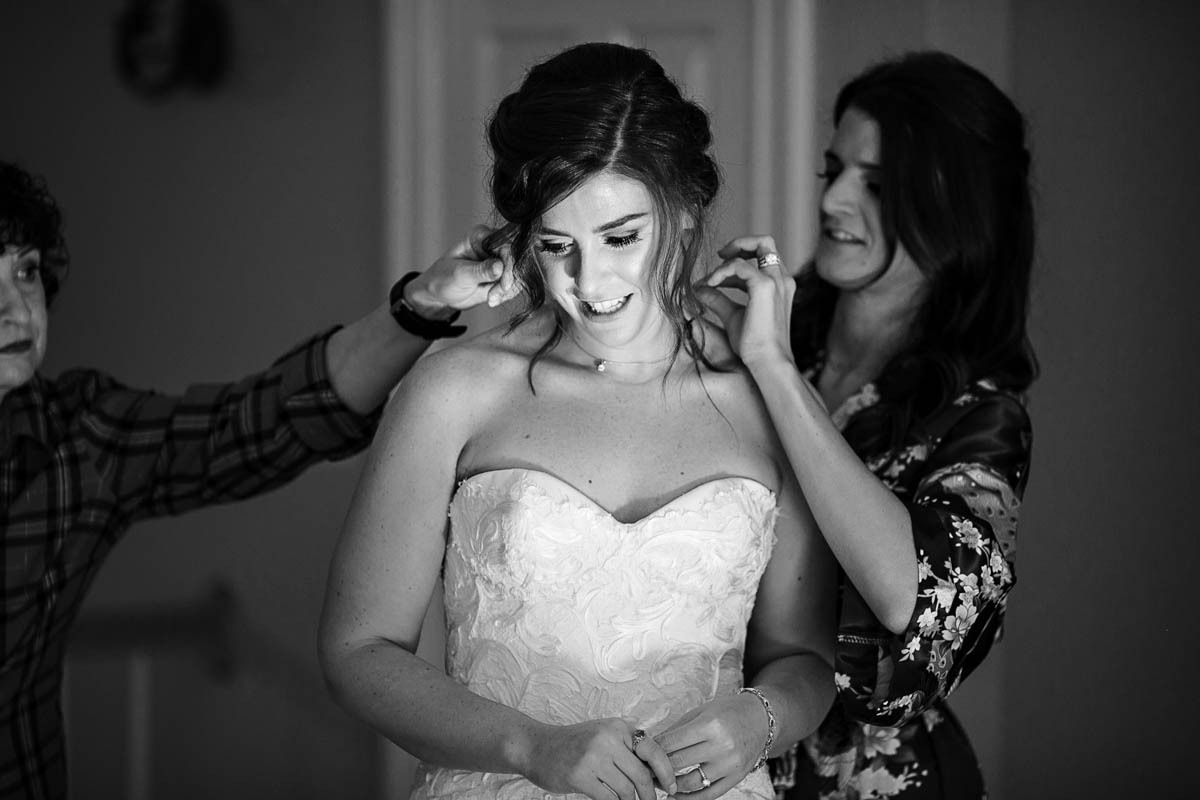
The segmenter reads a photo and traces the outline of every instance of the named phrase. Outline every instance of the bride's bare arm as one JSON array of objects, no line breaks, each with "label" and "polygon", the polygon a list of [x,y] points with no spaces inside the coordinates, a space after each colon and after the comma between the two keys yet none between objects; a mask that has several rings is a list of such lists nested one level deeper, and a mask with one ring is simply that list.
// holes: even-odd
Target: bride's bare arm
[{"label": "bride's bare arm", "polygon": [[652,775],[629,748],[630,729],[623,720],[602,720],[575,726],[551,726],[475,694],[415,654],[422,623],[441,569],[447,533],[447,508],[454,489],[458,456],[481,418],[500,398],[489,395],[490,381],[481,381],[489,361],[467,350],[448,350],[425,359],[404,380],[388,408],[364,468],[333,557],[319,634],[319,654],[330,690],[341,705],[413,755],[429,763],[470,770],[521,774],[552,792],[583,792],[603,800],[612,800],[608,790],[596,782],[596,775],[605,775],[630,798],[635,785],[643,798],[653,798]]},{"label": "bride's bare arm", "polygon": [[329,687],[341,705],[414,755],[435,763],[517,773],[531,733],[531,719],[468,693],[443,673],[415,655],[422,623],[440,571],[445,541],[448,503],[454,488],[456,462],[472,419],[445,358],[433,357],[419,364],[403,382],[390,403],[365,464],[332,560],[319,636],[319,653]]},{"label": "bride's bare arm", "polygon": [[747,685],[760,689],[771,703],[778,726],[770,755],[780,754],[795,742],[815,731],[831,706],[835,695],[832,668],[836,628],[836,563],[791,475],[781,493],[776,547],[760,586],[748,633],[745,672]]},{"label": "bride's bare arm", "polygon": [[701,800],[718,797],[747,775],[762,755],[770,728],[774,732],[768,755],[777,755],[816,729],[835,698],[832,665],[835,630],[836,571],[834,561],[790,473],[779,495],[779,513],[776,525],[776,545],[760,584],[748,632],[744,664],[746,686],[758,690],[717,699],[684,716],[672,729],[657,737],[678,772],[700,762],[713,786],[703,789],[698,771],[678,778],[680,791],[703,791],[689,796]]}]

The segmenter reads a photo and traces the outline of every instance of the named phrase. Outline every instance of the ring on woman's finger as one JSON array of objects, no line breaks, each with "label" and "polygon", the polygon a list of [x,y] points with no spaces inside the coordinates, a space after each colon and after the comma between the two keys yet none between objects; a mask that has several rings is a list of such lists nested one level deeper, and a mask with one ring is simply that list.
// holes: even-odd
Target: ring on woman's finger
[{"label": "ring on woman's finger", "polygon": [[776,253],[770,252],[757,257],[757,263],[759,270],[770,266],[780,266],[782,263],[781,257]]},{"label": "ring on woman's finger", "polygon": [[707,776],[702,766],[698,764],[695,771],[697,772],[701,779],[701,789],[707,789],[712,785],[712,781]]},{"label": "ring on woman's finger", "polygon": [[639,744],[646,738],[646,734],[645,730],[638,728],[633,731],[632,736],[632,748],[635,752]]}]

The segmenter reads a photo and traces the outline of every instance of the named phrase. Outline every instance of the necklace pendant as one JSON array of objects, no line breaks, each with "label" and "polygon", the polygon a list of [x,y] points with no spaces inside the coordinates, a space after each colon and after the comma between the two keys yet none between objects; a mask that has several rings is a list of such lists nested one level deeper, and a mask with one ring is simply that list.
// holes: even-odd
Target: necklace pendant
[{"label": "necklace pendant", "polygon": [[600,373],[604,373],[607,368],[607,362],[602,359],[595,359],[594,364],[596,371]]}]

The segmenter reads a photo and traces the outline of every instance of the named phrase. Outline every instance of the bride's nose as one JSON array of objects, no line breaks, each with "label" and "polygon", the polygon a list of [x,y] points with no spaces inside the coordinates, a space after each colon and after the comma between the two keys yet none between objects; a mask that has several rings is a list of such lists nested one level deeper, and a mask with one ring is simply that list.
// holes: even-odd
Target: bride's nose
[{"label": "bride's nose", "polygon": [[581,250],[575,260],[573,277],[576,285],[576,292],[579,297],[591,300],[604,299],[603,294],[612,272],[609,259],[601,254],[593,252],[585,252]]}]

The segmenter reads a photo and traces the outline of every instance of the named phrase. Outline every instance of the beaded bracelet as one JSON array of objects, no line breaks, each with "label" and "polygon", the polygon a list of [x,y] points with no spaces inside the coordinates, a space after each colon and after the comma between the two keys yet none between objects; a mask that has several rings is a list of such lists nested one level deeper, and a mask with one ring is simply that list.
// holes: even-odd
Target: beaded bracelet
[{"label": "beaded bracelet", "polygon": [[743,687],[738,690],[738,694],[750,693],[759,699],[768,718],[768,731],[762,752],[751,771],[757,770],[766,762],[775,737],[777,724],[775,715],[767,698],[759,689],[751,687]]}]

